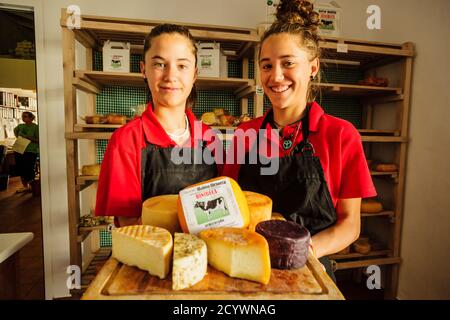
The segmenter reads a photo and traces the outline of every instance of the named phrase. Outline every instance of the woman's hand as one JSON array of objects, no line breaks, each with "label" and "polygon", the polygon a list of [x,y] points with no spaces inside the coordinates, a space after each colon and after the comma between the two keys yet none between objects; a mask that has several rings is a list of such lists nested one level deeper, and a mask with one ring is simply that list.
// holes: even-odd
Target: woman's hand
[{"label": "woman's hand", "polygon": [[312,237],[314,245],[315,256],[318,258],[338,252],[342,250],[355,241],[359,237],[360,231],[360,214],[361,198],[354,198],[352,199],[339,199],[336,208],[337,220],[336,224],[318,233]]}]

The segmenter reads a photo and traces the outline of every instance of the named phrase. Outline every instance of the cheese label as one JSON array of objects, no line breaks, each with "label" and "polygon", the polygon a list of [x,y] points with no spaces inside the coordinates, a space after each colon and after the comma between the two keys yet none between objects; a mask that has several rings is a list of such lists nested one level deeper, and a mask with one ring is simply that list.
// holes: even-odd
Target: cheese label
[{"label": "cheese label", "polygon": [[219,179],[209,183],[191,187],[180,191],[180,196],[181,202],[184,212],[189,233],[196,234],[203,230],[220,227],[243,227],[244,223],[232,186],[229,180],[225,179]]}]

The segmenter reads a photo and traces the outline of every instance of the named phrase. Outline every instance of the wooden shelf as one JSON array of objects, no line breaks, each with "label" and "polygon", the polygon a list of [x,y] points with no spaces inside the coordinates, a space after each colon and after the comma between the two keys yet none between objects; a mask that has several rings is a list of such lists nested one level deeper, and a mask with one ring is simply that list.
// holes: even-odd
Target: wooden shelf
[{"label": "wooden shelf", "polygon": [[365,213],[361,212],[361,217],[365,218],[372,217],[382,217],[384,216],[389,217],[393,217],[395,215],[394,211],[381,211],[383,212],[375,213]]},{"label": "wooden shelf", "polygon": [[98,181],[99,176],[89,176],[81,175],[76,177],[76,184],[79,185],[85,185],[87,183],[91,182]]},{"label": "wooden shelf", "polygon": [[109,140],[111,137],[113,133],[111,132],[67,132],[69,133],[65,133],[65,138],[69,140],[80,140],[84,139],[103,140]]},{"label": "wooden shelf", "polygon": [[386,256],[390,254],[391,254],[391,250],[376,250],[372,251],[367,254],[362,254],[354,252],[347,254],[335,254],[328,256],[330,259],[335,260],[340,260],[351,259],[369,257],[382,256]]},{"label": "wooden shelf", "polygon": [[402,94],[402,88],[388,87],[365,86],[359,85],[341,84],[325,83],[318,84],[314,84],[322,90],[324,94],[329,94],[331,95],[336,94],[341,95],[362,96],[375,95],[382,94],[393,95],[398,95]]},{"label": "wooden shelf", "polygon": [[101,225],[89,227],[78,227],[78,230],[80,235],[91,232],[97,230],[107,230],[109,225],[110,224],[101,224]]},{"label": "wooden shelf", "polygon": [[99,124],[75,124],[74,127],[74,131],[77,132],[86,132],[95,131],[100,129],[109,130],[114,130],[123,126],[124,125],[117,125]]},{"label": "wooden shelf", "polygon": [[[79,89],[89,93],[98,93],[104,85],[114,85],[140,87],[145,87],[146,85],[141,73],[124,73],[99,71],[75,70],[75,76],[73,80],[73,85]],[[253,79],[235,78],[220,78],[198,77],[196,84],[197,89],[209,89],[222,88],[231,89],[239,92],[246,89],[248,87],[254,86],[255,81]]]},{"label": "wooden shelf", "polygon": [[370,172],[372,176],[389,176],[393,178],[397,178],[398,176],[398,172],[381,172],[373,171],[371,170]]},{"label": "wooden shelf", "polygon": [[349,261],[341,262],[337,262],[336,267],[337,265],[337,270],[352,269],[356,268],[367,267],[373,265],[379,266],[384,265],[388,265],[397,264],[401,263],[401,258],[399,257],[387,257],[383,258],[380,258],[363,260]]},{"label": "wooden shelf", "polygon": [[377,135],[396,136],[400,136],[400,131],[396,130],[386,130],[368,129],[358,129],[359,133],[363,135]]}]

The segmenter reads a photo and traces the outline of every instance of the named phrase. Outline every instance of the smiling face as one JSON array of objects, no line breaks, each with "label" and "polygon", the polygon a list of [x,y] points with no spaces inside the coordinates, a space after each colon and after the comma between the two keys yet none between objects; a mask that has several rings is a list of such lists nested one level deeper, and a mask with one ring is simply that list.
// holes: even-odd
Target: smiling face
[{"label": "smiling face", "polygon": [[141,62],[141,71],[147,79],[149,88],[151,92],[155,108],[162,107],[177,107],[184,108],[186,105],[186,101],[191,91],[197,76],[197,71],[194,52],[194,49],[189,39],[177,33],[164,33],[152,39],[150,48],[145,55],[145,64]]},{"label": "smiling face", "polygon": [[306,107],[308,89],[311,76],[315,76],[319,70],[319,60],[316,58],[311,61],[306,50],[301,45],[301,40],[299,36],[286,33],[272,35],[265,39],[261,47],[259,67],[261,76],[261,80],[265,93],[271,101],[274,110],[302,108]]}]

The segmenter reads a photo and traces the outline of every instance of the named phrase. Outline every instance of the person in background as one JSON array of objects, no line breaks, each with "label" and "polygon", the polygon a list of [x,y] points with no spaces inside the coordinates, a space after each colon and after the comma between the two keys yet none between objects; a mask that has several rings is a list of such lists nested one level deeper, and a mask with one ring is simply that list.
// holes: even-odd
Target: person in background
[{"label": "person in background", "polygon": [[[288,220],[294,221],[306,227],[312,235],[311,250],[322,263],[331,277],[335,279],[328,256],[347,247],[359,237],[360,229],[360,210],[361,198],[376,196],[376,192],[370,174],[363,150],[361,138],[355,127],[347,121],[325,114],[321,107],[315,100],[313,82],[314,78],[320,80],[320,55],[318,30],[319,16],[313,9],[313,5],[310,1],[298,0],[281,0],[277,8],[276,20],[262,37],[259,55],[259,67],[261,80],[264,91],[273,106],[264,116],[243,124],[238,128],[245,131],[262,129],[278,131],[277,141],[270,141],[278,145],[279,155],[279,171],[273,175],[261,175],[261,169],[271,155],[265,153],[256,141],[245,145],[243,159],[227,157],[223,173],[237,180],[243,190],[248,190],[264,194],[273,199],[273,212],[279,212]],[[247,160],[243,165],[238,165],[247,159],[249,152],[256,152],[261,157],[267,157],[256,164],[251,164]],[[241,144],[235,135],[232,145],[235,155],[239,155],[236,151]]]},{"label": "person in background", "polygon": [[[114,216],[116,226],[141,224],[142,202],[151,197],[168,194],[176,194],[186,186],[216,177],[220,169],[217,164],[215,151],[222,145],[216,135],[203,136],[206,131],[211,129],[206,125],[199,123],[195,126],[196,119],[191,109],[195,106],[196,95],[195,82],[197,78],[197,50],[195,42],[188,29],[182,26],[169,24],[155,26],[145,40],[141,71],[151,94],[151,101],[142,115],[114,132],[109,142],[102,162],[98,184],[95,212],[97,216]],[[172,160],[172,150],[180,147],[191,150],[190,163],[177,163]],[[209,153],[214,164],[193,162],[194,149],[202,149],[203,154]],[[193,139],[199,135],[203,140]]]},{"label": "person in background", "polygon": [[16,137],[20,136],[29,140],[30,142],[25,150],[26,151],[22,154],[15,152],[15,159],[16,163],[23,187],[17,190],[18,193],[27,192],[31,192],[31,185],[35,179],[35,170],[36,162],[39,152],[39,132],[38,125],[32,122],[35,120],[35,115],[30,112],[22,112],[22,119],[23,123],[14,128],[14,133]]}]

